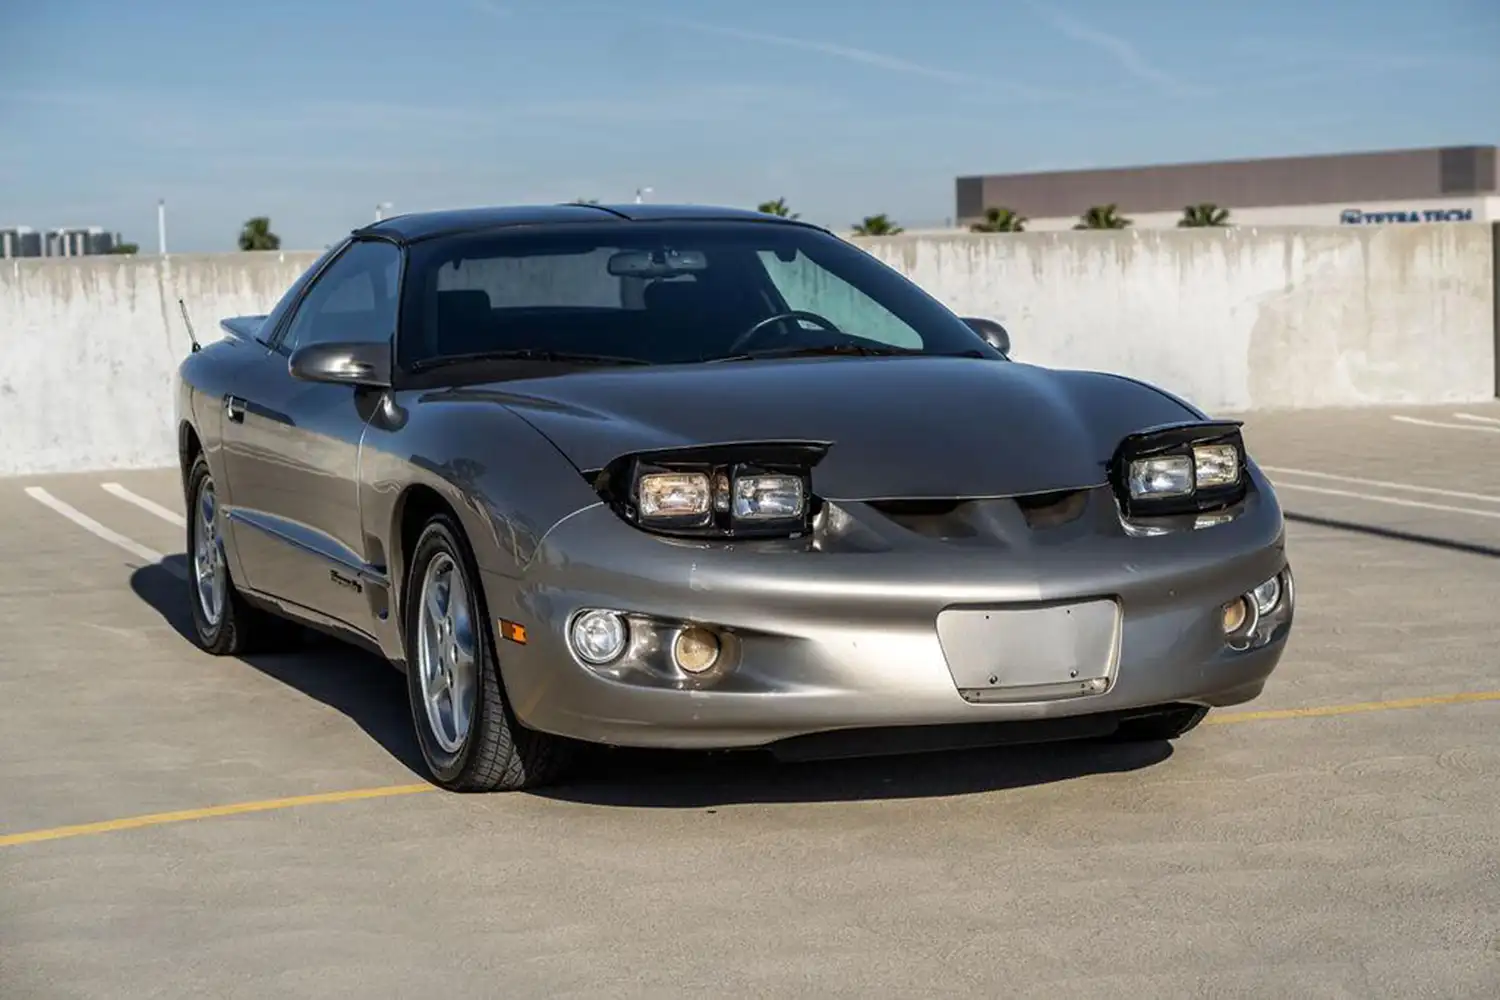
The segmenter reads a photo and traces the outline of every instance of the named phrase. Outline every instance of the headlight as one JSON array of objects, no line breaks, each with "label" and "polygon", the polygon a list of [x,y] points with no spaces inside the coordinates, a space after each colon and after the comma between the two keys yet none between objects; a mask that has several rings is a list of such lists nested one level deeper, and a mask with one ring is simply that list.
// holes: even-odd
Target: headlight
[{"label": "headlight", "polygon": [[710,510],[711,496],[709,475],[703,473],[655,473],[642,475],[638,486],[640,514],[644,518],[705,519]]},{"label": "headlight", "polygon": [[1197,513],[1231,506],[1243,498],[1247,488],[1244,474],[1245,454],[1238,421],[1195,421],[1150,428],[1130,435],[1121,442],[1111,460],[1109,477],[1125,517]]},{"label": "headlight", "polygon": [[1211,488],[1232,485],[1238,481],[1239,475],[1240,457],[1239,450],[1232,444],[1211,444],[1197,446],[1193,448],[1195,485],[1197,489]]},{"label": "headlight", "polygon": [[741,475],[733,481],[733,516],[738,519],[759,521],[801,517],[805,505],[803,483],[801,477],[781,475]]},{"label": "headlight", "polygon": [[1129,484],[1130,495],[1136,498],[1185,496],[1192,493],[1194,486],[1194,469],[1192,461],[1183,455],[1170,457],[1139,459],[1131,462]]},{"label": "headlight", "polygon": [[623,518],[637,526],[660,533],[692,537],[791,537],[807,531],[819,503],[810,488],[811,469],[826,451],[826,445],[798,442],[783,444],[723,445],[623,456],[592,477],[599,492]]}]

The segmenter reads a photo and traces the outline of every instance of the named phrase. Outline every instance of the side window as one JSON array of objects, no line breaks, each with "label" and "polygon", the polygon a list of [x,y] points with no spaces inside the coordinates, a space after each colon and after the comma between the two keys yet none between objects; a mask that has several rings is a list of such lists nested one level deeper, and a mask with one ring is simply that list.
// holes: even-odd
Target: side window
[{"label": "side window", "polygon": [[920,348],[924,344],[919,333],[869,296],[801,253],[789,262],[782,261],[774,251],[760,251],[759,256],[771,280],[791,309],[811,312],[825,317],[847,333],[898,347]]},{"label": "side window", "polygon": [[388,341],[394,333],[398,311],[401,251],[392,244],[381,241],[355,242],[316,279],[292,318],[281,346],[288,351],[311,344],[331,342],[369,342]]}]

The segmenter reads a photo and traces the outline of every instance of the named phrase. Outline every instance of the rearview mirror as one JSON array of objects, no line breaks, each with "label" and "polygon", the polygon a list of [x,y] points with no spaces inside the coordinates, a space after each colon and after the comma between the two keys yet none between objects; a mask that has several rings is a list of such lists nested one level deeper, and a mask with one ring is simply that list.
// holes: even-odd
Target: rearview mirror
[{"label": "rearview mirror", "polygon": [[391,379],[391,349],[389,343],[348,342],[312,344],[295,350],[289,359],[289,370],[293,377],[306,381],[344,384],[373,388],[389,388]]},{"label": "rearview mirror", "polygon": [[615,253],[608,259],[607,270],[612,276],[646,278],[670,277],[702,271],[707,267],[706,255],[702,251],[663,249],[654,251],[640,250],[626,250]]},{"label": "rearview mirror", "polygon": [[962,317],[963,322],[982,338],[1002,353],[1009,356],[1011,345],[1010,337],[1005,327],[995,320],[977,317]]}]

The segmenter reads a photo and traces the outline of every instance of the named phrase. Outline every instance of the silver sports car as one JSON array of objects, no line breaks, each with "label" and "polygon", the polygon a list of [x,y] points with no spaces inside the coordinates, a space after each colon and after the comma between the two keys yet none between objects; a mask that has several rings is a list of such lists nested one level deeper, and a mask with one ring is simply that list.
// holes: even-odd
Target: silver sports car
[{"label": "silver sports car", "polygon": [[877,258],[820,227],[757,213],[696,207],[563,205],[438,212],[390,218],[352,232],[298,279],[268,315],[223,319],[226,336],[184,359],[175,384],[193,613],[200,644],[217,655],[274,649],[308,625],[367,646],[405,672],[417,737],[434,782],[453,790],[516,789],[556,780],[579,747],[758,748],[798,759],[1075,738],[1170,740],[1196,726],[1210,709],[1256,698],[1285,650],[1295,601],[1280,507],[1270,484],[1245,452],[1238,422],[1215,420],[1165,391],[1118,375],[1037,367],[1009,360],[1008,334],[992,320],[962,319]]}]

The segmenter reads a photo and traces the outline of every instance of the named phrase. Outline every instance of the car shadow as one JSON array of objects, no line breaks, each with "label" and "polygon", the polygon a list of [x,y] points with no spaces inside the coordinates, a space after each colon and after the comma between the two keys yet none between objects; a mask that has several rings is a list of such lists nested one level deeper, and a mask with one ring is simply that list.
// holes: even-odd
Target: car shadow
[{"label": "car shadow", "polygon": [[[378,744],[420,778],[428,778],[413,729],[405,680],[401,673],[370,653],[312,630],[305,630],[306,638],[286,653],[248,655],[237,659],[281,683],[344,714]],[[169,555],[160,563],[140,568],[131,575],[131,588],[138,598],[157,612],[184,640],[196,647],[187,587],[182,579],[190,572],[185,554]]]},{"label": "car shadow", "polygon": [[1391,540],[1412,543],[1445,550],[1500,559],[1500,548],[1482,544],[1458,541],[1420,533],[1353,522],[1345,520],[1294,512],[1287,509],[1283,517],[1288,521]]},{"label": "car shadow", "polygon": [[[1165,741],[1115,745],[1082,741],[937,751],[866,758],[784,762],[760,750],[726,752],[662,751],[585,747],[570,779],[532,792],[535,796],[562,802],[615,807],[695,809],[729,805],[915,798],[963,795],[1057,783],[1090,775],[1128,772],[1156,765],[1172,756],[1171,744]],[[240,657],[241,661],[281,683],[340,712],[422,780],[429,779],[415,738],[404,677],[376,656],[310,630],[304,645],[291,652]],[[131,578],[132,591],[190,643],[196,645],[184,577],[189,567],[185,555],[177,554],[136,571]]]},{"label": "car shadow", "polygon": [[1079,741],[938,751],[853,759],[783,762],[760,750],[716,754],[677,751],[603,750],[593,752],[587,769],[570,782],[535,790],[535,796],[572,803],[631,808],[710,809],[718,806],[948,797],[1055,784],[1092,775],[1129,772],[1157,765],[1172,755],[1171,743],[1163,741],[1116,745]]}]

